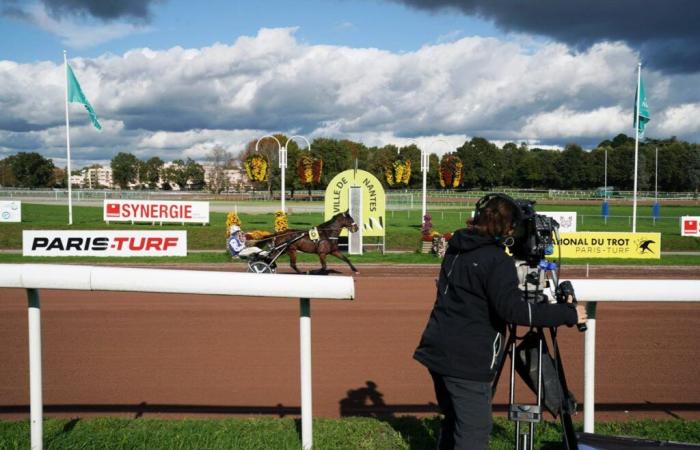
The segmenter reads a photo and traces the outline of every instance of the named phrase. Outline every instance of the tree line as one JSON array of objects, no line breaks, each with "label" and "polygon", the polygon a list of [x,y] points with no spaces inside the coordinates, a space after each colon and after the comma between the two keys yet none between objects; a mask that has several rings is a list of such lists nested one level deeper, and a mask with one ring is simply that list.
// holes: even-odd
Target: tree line
[{"label": "tree line", "polygon": [[[500,147],[484,138],[475,137],[444,155],[430,154],[427,184],[430,189],[441,189],[440,172],[446,161],[461,160],[461,173],[456,186],[446,188],[491,190],[499,187],[553,189],[592,189],[603,185],[607,152],[607,184],[621,190],[632,190],[634,171],[634,138],[620,134],[613,138],[605,140],[588,152],[575,143],[566,145],[563,150],[544,149],[523,144],[507,143]],[[290,190],[323,189],[337,173],[354,167],[371,172],[388,188],[393,188],[387,181],[387,169],[398,160],[410,163],[411,174],[400,188],[417,189],[422,188],[422,175],[420,171],[420,148],[415,145],[372,147],[353,141],[317,137],[311,144],[311,150],[300,148],[296,141],[289,141],[287,148],[286,188]],[[279,189],[281,176],[278,164],[278,145],[273,139],[259,141],[256,153],[256,141],[251,141],[236,158],[219,146],[212,149],[205,163],[213,168],[206,184],[203,165],[191,159],[177,160],[167,165],[157,156],[142,161],[129,152],[120,152],[111,161],[114,184],[127,189],[135,183],[140,187],[154,189],[161,183],[166,190],[172,183],[182,189],[208,189],[213,192],[220,192],[230,188],[224,172],[228,169],[240,169],[251,155],[258,153],[269,162],[266,181],[254,184],[257,189]],[[658,150],[658,190],[678,192],[697,191],[700,187],[700,145],[673,139],[647,139],[640,143],[638,165],[638,190],[654,189],[655,155]],[[65,172],[38,153],[19,153],[0,160],[0,185],[23,187],[65,187]],[[298,162],[304,154],[322,162],[322,174],[314,183],[303,183],[297,173]],[[285,135],[274,135],[283,144],[288,141]]]}]

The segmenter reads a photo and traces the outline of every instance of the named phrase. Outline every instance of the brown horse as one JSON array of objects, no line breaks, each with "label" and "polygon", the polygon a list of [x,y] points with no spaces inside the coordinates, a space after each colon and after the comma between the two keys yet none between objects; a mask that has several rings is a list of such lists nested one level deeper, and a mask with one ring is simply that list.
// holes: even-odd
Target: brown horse
[{"label": "brown horse", "polygon": [[354,273],[359,273],[347,257],[341,253],[338,247],[338,240],[341,231],[346,228],[353,232],[358,231],[358,226],[350,215],[346,212],[335,214],[331,219],[316,227],[318,235],[316,239],[312,239],[311,231],[295,230],[287,230],[282,232],[273,239],[272,245],[277,246],[285,243],[290,242],[285,251],[289,256],[290,260],[290,265],[297,273],[301,273],[296,264],[296,252],[299,251],[306,253],[318,253],[323,272],[327,272],[326,255],[330,254],[346,262]]}]

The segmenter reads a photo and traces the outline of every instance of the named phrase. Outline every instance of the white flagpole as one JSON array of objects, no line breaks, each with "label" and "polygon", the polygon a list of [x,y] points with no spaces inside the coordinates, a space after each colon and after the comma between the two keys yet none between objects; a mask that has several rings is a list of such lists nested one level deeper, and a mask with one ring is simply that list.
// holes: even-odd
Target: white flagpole
[{"label": "white flagpole", "polygon": [[638,69],[637,92],[636,99],[635,122],[635,142],[634,165],[633,204],[632,233],[636,232],[637,195],[637,184],[638,162],[639,127],[639,123],[641,95],[640,89],[641,81],[641,62],[638,62]]},{"label": "white flagpole", "polygon": [[70,181],[71,173],[70,141],[69,120],[68,93],[68,74],[67,55],[65,50],[63,51],[64,59],[65,81],[65,106],[66,128],[67,157],[67,174],[68,196],[69,220],[69,225],[73,224],[72,215],[72,198],[71,179]]}]

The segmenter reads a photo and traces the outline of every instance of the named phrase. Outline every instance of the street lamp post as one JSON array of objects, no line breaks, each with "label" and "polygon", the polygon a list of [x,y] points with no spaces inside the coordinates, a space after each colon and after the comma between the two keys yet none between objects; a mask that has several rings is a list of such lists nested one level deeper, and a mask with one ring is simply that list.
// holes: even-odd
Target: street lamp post
[{"label": "street lamp post", "polygon": [[281,173],[281,183],[282,187],[281,196],[281,208],[284,213],[284,181],[285,173],[283,166],[286,167],[286,148],[283,152],[283,148],[279,140],[275,136],[271,135],[266,135],[257,140],[255,148],[255,151],[258,152],[259,143],[263,140],[267,138],[272,138],[276,142],[278,146],[279,156],[279,167],[282,168]]},{"label": "street lamp post", "polygon": [[[311,152],[311,145],[307,138],[303,136],[299,135],[295,135],[288,138],[283,149],[284,153],[284,168],[287,164],[287,149],[289,142],[296,138],[301,138],[306,142],[308,151]],[[285,171],[286,170],[282,169],[282,176],[281,180],[283,196],[282,194],[282,211],[286,213],[284,200],[285,194],[284,196],[285,186]],[[282,156],[280,156],[280,168],[282,168]]]}]

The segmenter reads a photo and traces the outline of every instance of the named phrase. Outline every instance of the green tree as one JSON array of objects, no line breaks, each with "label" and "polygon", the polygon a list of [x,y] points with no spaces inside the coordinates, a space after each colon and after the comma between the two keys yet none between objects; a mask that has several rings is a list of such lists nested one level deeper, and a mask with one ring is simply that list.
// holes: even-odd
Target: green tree
[{"label": "green tree", "polygon": [[198,163],[190,158],[185,161],[185,172],[186,182],[188,187],[193,190],[202,190],[205,184],[204,174],[205,172],[203,167]]},{"label": "green tree", "polygon": [[17,181],[12,170],[11,163],[12,161],[10,157],[0,160],[0,186],[4,187],[11,186],[16,186]]},{"label": "green tree", "polygon": [[340,141],[335,139],[321,138],[317,138],[311,143],[315,154],[320,155],[324,163],[324,167],[321,184],[324,189],[334,176],[341,172],[355,167],[355,153],[357,156],[359,169],[359,160],[361,148],[350,141]]},{"label": "green tree", "polygon": [[180,190],[184,190],[187,186],[187,176],[185,170],[185,164],[183,160],[178,159],[171,162],[168,166],[164,168],[163,173],[163,178],[166,183],[172,183],[178,186]]},{"label": "green tree", "polygon": [[119,152],[111,161],[112,174],[113,182],[123,189],[128,188],[130,183],[134,183],[137,181],[137,177],[139,170],[139,161],[132,153]]},{"label": "green tree", "polygon": [[47,187],[51,185],[53,180],[54,166],[53,161],[44,157],[38,153],[34,152],[25,153],[21,152],[7,158],[13,175],[16,181],[16,185],[20,187],[32,188],[37,187]]},{"label": "green tree", "polygon": [[489,189],[500,184],[502,180],[503,169],[505,164],[503,153],[496,145],[481,137],[475,137],[470,141],[465,142],[461,147],[457,149],[457,154],[461,159],[464,165],[464,178],[461,186],[470,187],[478,186],[482,189]]},{"label": "green tree", "polygon": [[141,168],[140,175],[141,181],[147,185],[151,189],[157,188],[162,175],[164,163],[159,157],[152,157],[147,160],[143,163]]},{"label": "green tree", "polygon": [[524,170],[524,164],[528,151],[525,145],[518,146],[514,143],[511,142],[504,145],[502,151],[503,158],[502,183],[507,186],[518,187],[523,187],[527,186],[527,182]]},{"label": "green tree", "polygon": [[569,143],[564,149],[558,161],[557,168],[564,175],[562,178],[562,187],[565,189],[581,188],[587,181],[587,173],[585,155],[583,149],[577,144]]}]

